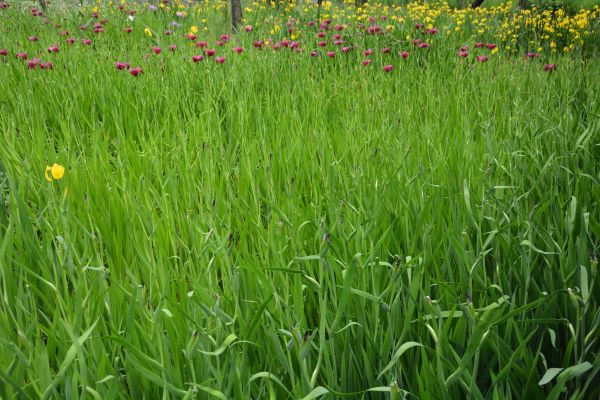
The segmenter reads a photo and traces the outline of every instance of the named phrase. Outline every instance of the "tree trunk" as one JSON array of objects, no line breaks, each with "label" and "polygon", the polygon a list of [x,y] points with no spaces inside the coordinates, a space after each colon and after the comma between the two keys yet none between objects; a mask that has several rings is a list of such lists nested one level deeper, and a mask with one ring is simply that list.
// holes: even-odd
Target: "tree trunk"
[{"label": "tree trunk", "polygon": [[485,0],[474,0],[472,4],[471,3],[471,8],[473,8],[474,9],[479,7],[484,1]]},{"label": "tree trunk", "polygon": [[237,32],[237,30],[242,20],[242,11],[241,0],[231,0],[232,25],[233,32]]}]

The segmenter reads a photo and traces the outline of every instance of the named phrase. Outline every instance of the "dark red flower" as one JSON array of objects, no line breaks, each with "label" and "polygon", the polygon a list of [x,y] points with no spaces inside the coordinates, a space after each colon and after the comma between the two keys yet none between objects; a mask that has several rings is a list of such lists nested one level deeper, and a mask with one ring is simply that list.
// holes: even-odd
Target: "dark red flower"
[{"label": "dark red flower", "polygon": [[488,57],[483,55],[479,55],[478,57],[477,55],[477,60],[478,62],[482,62],[483,63],[488,61]]},{"label": "dark red flower", "polygon": [[393,66],[391,65],[385,65],[383,68],[384,72],[391,72],[393,70]]},{"label": "dark red flower", "polygon": [[390,53],[391,49],[392,48],[387,47],[385,49],[384,47],[381,51],[381,53],[386,54]]},{"label": "dark red flower", "polygon": [[210,57],[216,54],[216,50],[212,49],[205,49],[204,52],[205,55],[209,57]]},{"label": "dark red flower", "polygon": [[336,56],[336,52],[332,51],[328,51],[326,54],[328,57],[333,58]]},{"label": "dark red flower", "polygon": [[362,61],[362,64],[365,66],[367,66],[372,63],[372,60],[370,59],[366,59]]},{"label": "dark red flower", "polygon": [[177,46],[175,44],[171,44],[169,48],[171,52],[175,52],[177,50]]},{"label": "dark red flower", "polygon": [[202,48],[207,47],[208,43],[204,41],[201,41],[196,43],[196,47]]},{"label": "dark red flower", "polygon": [[16,58],[18,59],[22,59],[24,60],[28,58],[28,52],[25,52],[21,53],[16,53]]},{"label": "dark red flower", "polygon": [[39,40],[40,39],[36,36],[30,36],[29,35],[28,40],[34,42]]},{"label": "dark red flower", "polygon": [[88,39],[83,39],[82,42],[83,45],[90,45],[92,44],[92,40]]},{"label": "dark red flower", "polygon": [[383,33],[381,27],[377,25],[373,25],[375,26],[369,26],[371,27],[367,28],[367,33],[369,33],[371,35],[379,34]]},{"label": "dark red flower", "polygon": [[497,46],[497,45],[493,43],[490,43],[486,44],[486,47],[491,50],[495,49]]},{"label": "dark red flower", "polygon": [[225,61],[225,57],[221,56],[215,58],[215,62],[219,64],[223,64]]},{"label": "dark red flower", "polygon": [[485,47],[485,44],[481,42],[475,42],[474,45],[475,48],[481,48]]},{"label": "dark red flower", "polygon": [[402,51],[399,53],[400,55],[403,59],[407,59],[409,55],[409,53],[405,51]]},{"label": "dark red flower", "polygon": [[31,60],[26,60],[29,69],[35,69],[39,62],[39,59],[37,58],[35,58]]},{"label": "dark red flower", "polygon": [[162,51],[162,49],[160,47],[154,46],[152,48],[153,53],[157,55],[161,53]]},{"label": "dark red flower", "polygon": [[0,55],[3,56],[7,56],[8,54],[8,50],[6,49],[0,49]]},{"label": "dark red flower", "polygon": [[119,70],[129,69],[130,68],[130,64],[126,62],[117,62],[119,61],[115,62],[115,67]]},{"label": "dark red flower", "polygon": [[196,55],[192,56],[192,61],[195,63],[197,63],[203,60],[205,58],[201,55]]},{"label": "dark red flower", "polygon": [[244,52],[242,51],[244,51],[242,47],[235,47],[231,50],[235,53],[240,54]]},{"label": "dark red flower", "polygon": [[59,48],[58,45],[54,44],[54,45],[47,48],[47,52],[50,53],[55,52],[53,53],[57,53],[59,52]]},{"label": "dark red flower", "polygon": [[66,41],[67,44],[71,45],[75,43],[75,38],[67,38]]},{"label": "dark red flower", "polygon": [[468,56],[468,52],[462,50],[458,52],[458,56],[462,58],[466,58]]},{"label": "dark red flower", "polygon": [[129,70],[130,74],[136,77],[139,75],[144,73],[144,72],[141,67],[136,67]]},{"label": "dark red flower", "polygon": [[551,72],[556,71],[557,67],[557,65],[555,64],[544,64],[544,69],[543,67],[544,72]]},{"label": "dark red flower", "polygon": [[126,33],[131,33],[132,31],[132,27],[128,26],[129,27],[125,27],[124,30]]}]

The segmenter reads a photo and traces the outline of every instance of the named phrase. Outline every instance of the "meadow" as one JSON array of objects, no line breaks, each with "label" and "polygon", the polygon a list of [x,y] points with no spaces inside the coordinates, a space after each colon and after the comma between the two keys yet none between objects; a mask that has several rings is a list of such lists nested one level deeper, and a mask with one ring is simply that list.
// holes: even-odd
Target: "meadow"
[{"label": "meadow", "polygon": [[597,260],[600,239],[600,7],[515,9],[514,4],[496,2],[480,9],[456,8],[443,2],[390,4],[243,2],[243,25],[232,33],[225,1],[137,3],[50,4],[45,12],[34,3],[0,1],[0,399],[465,399],[591,399],[600,397],[600,279]]}]

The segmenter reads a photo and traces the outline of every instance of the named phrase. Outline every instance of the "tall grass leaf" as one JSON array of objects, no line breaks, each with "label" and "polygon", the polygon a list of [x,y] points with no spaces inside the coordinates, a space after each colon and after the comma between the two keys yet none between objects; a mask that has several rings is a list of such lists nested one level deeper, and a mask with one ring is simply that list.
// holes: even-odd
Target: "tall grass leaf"
[{"label": "tall grass leaf", "polygon": [[225,394],[218,390],[199,384],[194,384],[195,387],[209,394],[222,400],[228,400],[227,396]]},{"label": "tall grass leaf", "polygon": [[316,399],[320,397],[329,393],[329,390],[321,386],[317,386],[319,387],[314,388],[310,393],[301,399],[302,400],[311,400]]},{"label": "tall grass leaf", "polygon": [[77,353],[81,351],[81,348],[85,342],[89,337],[99,321],[98,318],[80,337],[76,339],[74,343],[69,348],[59,368],[59,370],[55,378],[51,384],[47,387],[42,397],[43,399],[47,399],[51,395],[52,391],[57,384],[62,380],[67,370],[75,359]]},{"label": "tall grass leaf", "polygon": [[201,353],[205,355],[212,356],[217,356],[223,353],[230,345],[232,343],[238,338],[235,334],[229,334],[218,349],[214,351],[209,351],[197,350]]},{"label": "tall grass leaf", "polygon": [[276,383],[282,388],[289,394],[290,392],[288,389],[279,378],[272,373],[265,371],[261,372],[259,372],[254,374],[249,378],[248,383],[252,382],[257,379],[264,378],[271,380]]},{"label": "tall grass leaf", "polygon": [[534,245],[528,240],[524,240],[521,242],[521,246],[526,246],[538,253],[546,255],[553,255],[558,254],[558,253],[546,251],[541,250]]},{"label": "tall grass leaf", "polygon": [[384,374],[394,366],[399,360],[402,355],[409,349],[413,347],[420,347],[424,346],[420,343],[412,341],[402,344],[398,349],[393,356],[391,360],[386,366],[379,374],[377,378],[379,380],[382,376]]}]

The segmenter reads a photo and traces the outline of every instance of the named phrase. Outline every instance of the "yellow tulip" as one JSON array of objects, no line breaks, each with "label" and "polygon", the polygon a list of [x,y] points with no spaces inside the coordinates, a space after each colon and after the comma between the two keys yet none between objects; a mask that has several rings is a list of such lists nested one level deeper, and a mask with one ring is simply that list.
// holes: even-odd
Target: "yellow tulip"
[{"label": "yellow tulip", "polygon": [[144,32],[147,36],[152,37],[153,35],[151,30],[147,27],[144,30]]},{"label": "yellow tulip", "polygon": [[49,182],[50,182],[54,179],[55,180],[59,180],[63,178],[65,170],[63,166],[59,164],[55,163],[51,166],[47,166],[45,170],[45,179]]}]

